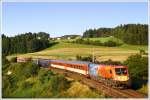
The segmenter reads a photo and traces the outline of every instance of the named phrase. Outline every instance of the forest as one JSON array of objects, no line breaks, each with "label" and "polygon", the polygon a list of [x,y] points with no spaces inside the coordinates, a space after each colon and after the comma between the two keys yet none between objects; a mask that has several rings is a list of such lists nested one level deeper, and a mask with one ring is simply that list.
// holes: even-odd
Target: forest
[{"label": "forest", "polygon": [[30,33],[20,34],[22,35],[17,35],[13,37],[7,37],[6,35],[2,34],[2,54],[4,55],[8,55],[17,53],[21,53],[34,52],[44,49],[50,46],[51,45],[53,44],[48,40],[50,36],[49,35],[49,34],[44,32],[34,33],[28,32]]},{"label": "forest", "polygon": [[141,45],[147,45],[148,43],[148,25],[144,24],[126,24],[124,25],[120,25],[114,28],[104,28],[92,29],[86,30],[83,34],[83,38],[89,38],[102,37],[106,37],[113,36],[117,38],[122,40],[124,42],[128,44]]}]

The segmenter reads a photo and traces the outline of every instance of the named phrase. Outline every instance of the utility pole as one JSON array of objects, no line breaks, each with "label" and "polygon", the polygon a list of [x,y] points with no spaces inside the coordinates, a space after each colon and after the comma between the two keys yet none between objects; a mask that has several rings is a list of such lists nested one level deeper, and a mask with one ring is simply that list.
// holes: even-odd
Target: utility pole
[{"label": "utility pole", "polygon": [[92,49],[92,60],[93,64],[95,62],[94,59],[95,61],[94,56],[94,46]]}]

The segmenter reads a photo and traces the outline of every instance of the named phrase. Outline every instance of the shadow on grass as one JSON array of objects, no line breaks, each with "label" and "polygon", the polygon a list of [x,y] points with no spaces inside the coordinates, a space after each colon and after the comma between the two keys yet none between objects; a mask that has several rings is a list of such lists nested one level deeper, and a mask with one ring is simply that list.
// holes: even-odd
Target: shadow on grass
[{"label": "shadow on grass", "polygon": [[144,79],[132,78],[132,79],[131,83],[132,81],[131,85],[132,89],[137,90],[141,88],[142,88],[142,86],[147,84],[148,82],[148,80]]},{"label": "shadow on grass", "polygon": [[60,42],[50,42],[49,47],[51,47],[59,43]]}]

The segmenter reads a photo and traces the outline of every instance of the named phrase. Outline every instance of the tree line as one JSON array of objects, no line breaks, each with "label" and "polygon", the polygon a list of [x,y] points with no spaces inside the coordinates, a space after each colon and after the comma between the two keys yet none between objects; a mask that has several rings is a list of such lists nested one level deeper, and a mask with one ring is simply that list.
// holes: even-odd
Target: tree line
[{"label": "tree line", "polygon": [[126,24],[124,25],[120,25],[114,28],[106,28],[92,29],[86,30],[83,34],[83,38],[89,38],[102,37],[106,37],[113,36],[119,39],[124,40],[122,41],[128,44],[146,45],[148,44],[148,25],[144,24]]},{"label": "tree line", "polygon": [[98,40],[96,40],[94,41],[89,39],[89,38],[85,40],[82,38],[78,38],[80,39],[75,39],[77,40],[70,42],[73,43],[83,44],[92,45],[100,46],[113,47],[122,45],[123,44],[112,40],[109,40],[105,42],[104,43]]},{"label": "tree line", "polygon": [[17,53],[21,53],[34,52],[44,49],[50,46],[51,44],[48,39],[50,38],[48,37],[50,37],[48,33],[42,32],[34,33],[28,32],[30,33],[20,34],[22,35],[17,35],[13,37],[9,37],[3,34],[2,35],[2,54],[5,55]]}]

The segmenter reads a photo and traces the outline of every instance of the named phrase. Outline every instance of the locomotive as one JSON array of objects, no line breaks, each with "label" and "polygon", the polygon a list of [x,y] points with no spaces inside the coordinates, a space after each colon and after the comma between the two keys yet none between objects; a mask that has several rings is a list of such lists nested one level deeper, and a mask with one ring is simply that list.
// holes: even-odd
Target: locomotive
[{"label": "locomotive", "polygon": [[130,87],[130,79],[129,75],[128,68],[127,66],[120,66],[112,65],[96,64],[91,62],[83,61],[72,61],[60,60],[44,59],[39,59],[33,58],[32,61],[42,67],[51,68],[55,68],[60,69],[77,73],[83,75],[88,78],[94,79],[94,80],[105,83],[105,84],[110,86],[113,87],[121,88]]}]

